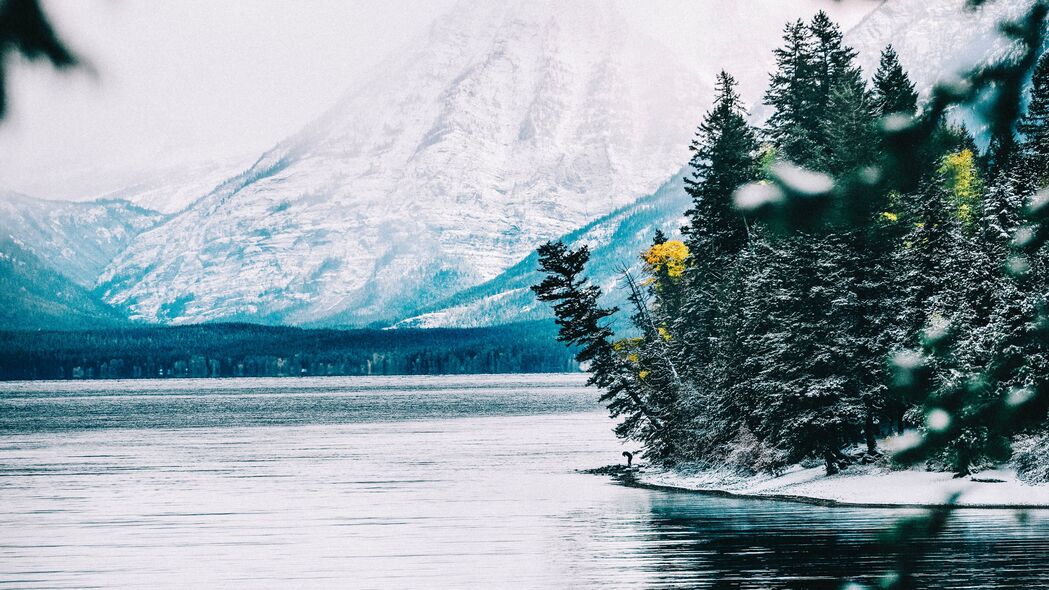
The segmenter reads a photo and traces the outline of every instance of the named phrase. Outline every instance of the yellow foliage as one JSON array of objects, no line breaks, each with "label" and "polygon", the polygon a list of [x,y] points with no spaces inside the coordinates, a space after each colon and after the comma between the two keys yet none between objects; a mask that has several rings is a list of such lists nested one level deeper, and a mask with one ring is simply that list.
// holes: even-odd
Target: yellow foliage
[{"label": "yellow foliage", "polygon": [[975,156],[971,150],[965,149],[948,155],[943,158],[939,171],[946,178],[948,190],[952,193],[957,205],[957,217],[966,224],[970,224],[974,221],[972,213],[976,210],[981,191],[981,185]]},{"label": "yellow foliage", "polygon": [[650,373],[651,372],[647,370],[643,370],[638,373],[640,379],[645,379]]},{"label": "yellow foliage", "polygon": [[685,270],[685,261],[689,255],[689,251],[686,245],[678,240],[670,240],[661,244],[657,244],[648,249],[642,256],[650,271],[654,274],[665,272],[668,277],[675,278],[681,277]]},{"label": "yellow foliage", "polygon": [[624,338],[613,342],[612,346],[614,351],[621,352],[634,349],[643,342],[643,338],[637,337],[635,338]]},{"label": "yellow foliage", "polygon": [[639,362],[639,357],[636,353],[632,353],[627,356],[628,360],[635,363]]},{"label": "yellow foliage", "polygon": [[897,213],[889,211],[885,211],[881,213],[881,218],[884,220],[895,223],[899,220],[899,216]]},{"label": "yellow foliage", "polygon": [[661,338],[665,341],[671,341],[672,337],[668,330],[664,326],[660,326],[656,329]]}]

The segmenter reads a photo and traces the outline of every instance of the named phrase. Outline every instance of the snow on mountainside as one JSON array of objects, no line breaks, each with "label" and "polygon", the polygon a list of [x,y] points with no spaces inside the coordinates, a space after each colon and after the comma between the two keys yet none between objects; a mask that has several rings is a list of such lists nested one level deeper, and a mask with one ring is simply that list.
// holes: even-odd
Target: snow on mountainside
[{"label": "snow on mountainside", "polygon": [[606,2],[555,0],[467,3],[437,21],[418,49],[388,63],[370,84],[362,85],[316,122],[263,155],[250,170],[230,180],[174,218],[139,237],[100,277],[106,300],[127,309],[133,318],[178,322],[236,319],[303,324],[356,324],[393,319],[499,275],[544,240],[563,235],[658,188],[688,158],[687,145],[711,91],[656,42],[638,35]]},{"label": "snow on mountainside", "polygon": [[152,227],[164,218],[162,214],[135,206],[125,201],[111,200],[80,203],[36,199],[17,193],[2,193],[0,197],[0,239],[6,239],[32,254],[38,259],[79,286],[92,289],[105,266],[141,232]]},{"label": "snow on mountainside", "polygon": [[211,159],[199,159],[183,153],[173,153],[149,164],[105,166],[104,160],[68,166],[45,161],[40,162],[33,169],[20,171],[15,177],[10,170],[0,170],[0,185],[26,187],[14,191],[40,196],[50,201],[66,201],[79,202],[120,200],[129,202],[139,207],[167,214],[176,213],[207,194],[224,181],[248,168],[257,158],[257,154]]},{"label": "snow on mountainside", "polygon": [[966,10],[966,0],[886,0],[883,5],[871,13],[846,35],[844,41],[860,51],[859,62],[865,72],[873,73],[877,67],[880,49],[891,43],[898,52],[902,63],[919,89],[926,93],[936,83],[975,65],[989,63],[1010,55],[1014,46],[998,32],[998,24],[1019,18],[1031,7],[1031,0],[997,0],[986,4],[978,10]]},{"label": "snow on mountainside", "polygon": [[[622,268],[627,268],[636,273],[641,265],[640,252],[650,245],[657,229],[673,237],[685,221],[683,214],[690,204],[682,183],[683,173],[674,176],[654,193],[562,237],[563,241],[572,247],[587,245],[592,253],[587,272],[599,282],[605,295],[603,305],[627,309],[626,294],[621,286]],[[548,306],[539,304],[529,288],[541,280],[537,256],[534,252],[495,279],[460,293],[396,324],[396,327],[473,327],[547,318],[552,316]]]},{"label": "snow on mountainside", "polygon": [[254,160],[241,157],[213,161],[193,162],[128,176],[118,189],[111,189],[96,199],[101,200],[126,200],[138,206],[167,214],[177,213],[209,193],[227,179],[249,167]]}]

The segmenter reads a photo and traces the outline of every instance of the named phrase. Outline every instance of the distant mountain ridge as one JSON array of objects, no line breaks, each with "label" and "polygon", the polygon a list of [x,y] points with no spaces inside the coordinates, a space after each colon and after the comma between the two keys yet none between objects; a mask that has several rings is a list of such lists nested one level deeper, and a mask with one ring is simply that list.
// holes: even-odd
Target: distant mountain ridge
[{"label": "distant mountain ridge", "polygon": [[10,238],[75,283],[92,290],[104,268],[142,232],[155,226],[165,219],[164,215],[121,200],[107,200],[84,202],[49,201],[9,192],[0,195],[0,238]]}]

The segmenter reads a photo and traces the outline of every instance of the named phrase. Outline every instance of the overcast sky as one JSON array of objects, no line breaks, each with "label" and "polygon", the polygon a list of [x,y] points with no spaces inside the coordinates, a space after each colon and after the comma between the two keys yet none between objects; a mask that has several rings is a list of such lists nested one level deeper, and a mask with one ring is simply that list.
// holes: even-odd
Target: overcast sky
[{"label": "overcast sky", "polygon": [[[81,71],[65,76],[37,64],[9,69],[10,115],[0,126],[0,189],[11,189],[46,198],[77,198],[115,190],[147,171],[210,160],[246,161],[297,130],[334,103],[345,90],[372,70],[380,60],[421,34],[455,0],[45,0],[44,6],[62,37],[93,66],[97,76]],[[715,42],[719,14],[753,10],[756,25],[746,33],[772,47],[786,15],[808,16],[817,6],[825,6],[846,25],[856,22],[872,1],[852,0],[847,4],[817,0],[693,0],[660,2],[620,0],[630,19],[694,63],[726,50],[768,52],[745,43],[730,48]]]}]

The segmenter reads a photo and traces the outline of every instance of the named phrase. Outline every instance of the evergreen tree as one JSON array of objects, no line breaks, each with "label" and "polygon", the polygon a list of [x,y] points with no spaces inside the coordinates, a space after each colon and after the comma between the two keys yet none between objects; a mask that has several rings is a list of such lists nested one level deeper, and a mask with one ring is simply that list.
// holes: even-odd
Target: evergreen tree
[{"label": "evergreen tree", "polygon": [[952,273],[952,256],[955,252],[959,221],[946,185],[947,181],[943,177],[926,183],[920,192],[913,195],[904,219],[911,229],[904,238],[903,246],[897,253],[902,268],[901,277],[904,288],[903,324],[907,340],[916,342],[921,332],[935,322],[945,320],[950,314],[949,301],[949,290]]},{"label": "evergreen tree", "polygon": [[583,274],[585,265],[589,259],[589,250],[585,245],[573,251],[561,242],[548,242],[538,249],[540,270],[545,276],[541,283],[531,287],[538,300],[552,304],[559,331],[558,341],[580,348],[575,358],[578,362],[587,364],[590,376],[587,384],[596,386],[604,391],[601,400],[606,403],[612,417],[621,419],[615,430],[617,435],[624,438],[634,438],[659,453],[663,451],[664,425],[658,412],[640,395],[637,370],[623,359],[631,353],[611,341],[614,335],[606,320],[616,312],[616,308],[603,308],[599,306],[600,288],[590,284]]},{"label": "evergreen tree", "polygon": [[883,116],[902,113],[908,115],[914,115],[917,109],[918,95],[912,82],[900,63],[898,55],[890,44],[882,51],[878,68],[873,78],[873,104],[878,115]]},{"label": "evergreen tree", "polygon": [[[1049,177],[1049,62],[1040,60],[1015,155],[1007,144],[993,150],[982,169],[972,135],[941,120],[922,126],[930,135],[909,151],[879,138],[879,117],[917,111],[917,94],[892,47],[885,48],[870,92],[838,27],[822,12],[809,23],[788,23],[764,101],[774,109],[766,131],[772,146],[759,161],[757,144],[729,74],[719,74],[714,107],[706,114],[693,143],[692,174],[685,183],[692,200],[681,242],[657,232],[651,247],[642,253],[646,277],[639,283],[625,270],[635,337],[615,340],[606,323],[613,310],[598,307],[599,290],[581,276],[589,252],[551,243],[540,249],[540,266],[548,277],[534,289],[541,300],[554,303],[562,340],[576,346],[619,423],[616,434],[643,442],[649,457],[664,464],[688,459],[774,473],[803,459],[821,458],[830,474],[856,460],[873,460],[884,424],[923,426],[940,458],[959,473],[968,473],[982,461],[1003,458],[1009,432],[995,416],[1019,388],[1049,388],[1049,339],[1037,322],[1048,291],[1046,246],[1034,229],[1025,237],[1032,192]],[[803,234],[790,222],[777,225],[742,218],[729,205],[737,186],[761,178],[776,157],[841,180],[833,194],[842,196],[840,221]],[[886,358],[921,341],[926,353],[911,387],[890,388]],[[906,174],[914,194],[886,193],[871,182],[867,168]],[[1045,429],[1046,399],[1033,411],[1025,410],[1023,425]],[[770,190],[790,187],[772,170]],[[866,443],[868,456],[847,454],[856,443]],[[948,419],[927,424],[934,411]]]},{"label": "evergreen tree", "polygon": [[755,237],[741,253],[739,260],[739,274],[742,280],[735,306],[739,316],[725,323],[736,337],[726,340],[734,345],[717,347],[724,354],[713,367],[727,369],[726,373],[712,372],[715,377],[712,381],[723,393],[704,404],[716,414],[711,421],[716,427],[715,441],[728,447],[726,454],[737,453],[738,467],[759,471],[776,472],[789,465],[790,459],[777,434],[781,430],[775,425],[780,415],[781,400],[790,393],[792,384],[782,381],[786,369],[781,360],[791,336],[783,322],[781,309],[785,296],[793,292],[786,290],[787,269],[790,258],[784,250],[782,241],[773,239],[760,224],[755,229]]},{"label": "evergreen tree", "polygon": [[730,304],[718,309],[711,327],[716,343],[707,362],[704,386],[689,410],[697,429],[702,433],[699,439],[701,457],[721,457],[735,468],[756,471],[773,471],[785,465],[785,459],[782,453],[755,434],[755,382],[767,367],[761,366],[756,351],[762,335],[770,332],[767,312],[775,276],[768,262],[771,258],[771,243],[759,225],[754,227],[752,237],[740,253],[725,278],[724,292],[731,294]]},{"label": "evergreen tree", "polygon": [[800,20],[786,27],[783,46],[775,50],[776,68],[763,101],[774,110],[768,121],[768,134],[782,157],[800,166],[815,170],[826,170],[832,157],[826,118],[832,95],[843,79],[855,70],[855,51],[844,45],[840,28],[821,10],[808,26]]},{"label": "evergreen tree", "polygon": [[1049,183],[1049,52],[1042,55],[1032,78],[1030,100],[1026,111],[1017,126],[1022,139],[1018,148],[1020,159],[1020,173],[1015,178],[1021,182],[1023,192],[1028,193]]},{"label": "evergreen tree", "polygon": [[853,368],[855,343],[851,331],[856,315],[856,299],[843,272],[845,265],[837,258],[843,254],[842,240],[834,236],[799,235],[776,239],[769,253],[766,297],[770,299],[761,310],[764,317],[755,332],[746,336],[752,343],[748,364],[757,372],[746,382],[751,391],[748,411],[754,414],[754,431],[759,438],[783,452],[783,459],[788,463],[815,456],[824,459],[828,473],[834,473],[850,461],[841,449],[854,440],[862,422],[862,410]]},{"label": "evergreen tree", "polygon": [[718,74],[714,106],[706,115],[690,148],[693,154],[690,164],[693,175],[685,180],[686,190],[693,200],[692,208],[685,213],[689,223],[681,230],[691,251],[704,261],[716,260],[721,266],[741,249],[746,240],[746,222],[732,203],[732,195],[736,188],[757,178],[758,172],[757,150],[758,146],[754,133],[746,121],[746,112],[736,91],[736,80],[724,71]]},{"label": "evergreen tree", "polygon": [[776,67],[770,78],[769,86],[764,96],[764,103],[774,109],[767,123],[767,134],[781,157],[801,165],[808,165],[817,161],[819,156],[818,139],[813,117],[818,112],[812,101],[817,92],[815,85],[813,54],[813,39],[809,28],[802,20],[787,24],[784,30],[783,46],[774,51]]},{"label": "evergreen tree", "polygon": [[840,176],[853,172],[862,167],[874,164],[878,156],[878,138],[873,107],[861,71],[856,67],[843,73],[837,80],[829,98],[822,124],[828,150],[826,170],[832,174]]},{"label": "evergreen tree", "polygon": [[[858,271],[867,267],[860,261],[869,255],[865,233],[823,233],[819,235],[801,235],[781,241],[779,249],[789,262],[779,296],[780,302],[796,302],[792,309],[781,309],[782,321],[794,324],[782,349],[774,353],[774,363],[789,371],[778,377],[792,384],[789,391],[767,394],[785,404],[775,412],[779,425],[792,424],[776,435],[777,428],[761,427],[759,435],[777,438],[790,456],[814,452],[825,459],[828,472],[836,471],[844,460],[839,450],[849,439],[847,432],[856,426],[863,386],[877,376],[867,376],[853,365],[861,348],[880,335],[881,326],[869,326],[868,334],[856,335],[855,330],[873,302],[860,299]],[[785,156],[801,166],[838,175],[855,172],[877,160],[875,114],[861,73],[855,65],[855,52],[843,44],[841,30],[822,11],[814,17],[800,43],[797,23],[787,31],[785,47],[777,51],[777,69],[765,101],[776,110],[770,120],[770,135]],[[796,277],[816,272],[835,277],[834,284],[809,283]],[[881,296],[869,282],[865,295],[874,298]],[[876,211],[882,209],[872,202],[867,205]],[[871,391],[870,406],[876,408]],[[801,144],[807,151],[794,149]]]},{"label": "evergreen tree", "polygon": [[690,256],[686,273],[687,290],[682,302],[682,314],[667,320],[672,332],[680,336],[678,342],[690,373],[697,378],[705,372],[711,356],[712,321],[725,297],[724,274],[748,238],[746,221],[733,206],[732,194],[740,185],[755,180],[758,174],[757,141],[746,120],[746,114],[736,91],[736,81],[728,74],[722,71],[718,77],[714,107],[706,115],[691,146],[694,155],[691,160],[692,177],[686,180],[686,190],[692,198],[693,206],[686,213],[689,224],[682,229]]},{"label": "evergreen tree", "polygon": [[[829,127],[826,123],[833,95],[838,89],[843,89],[847,92],[863,85],[862,77],[855,64],[856,52],[843,44],[843,35],[838,25],[832,21],[824,11],[820,11],[813,18],[809,26],[812,42],[811,73],[813,80],[811,87],[813,94],[807,105],[810,110],[809,119],[813,137],[819,149],[818,158],[811,162],[795,162],[817,170],[828,170],[835,156],[828,134]],[[849,76],[853,76],[855,80],[843,80]]]},{"label": "evergreen tree", "polygon": [[1012,235],[1021,225],[1022,204],[1007,181],[994,184],[983,198],[975,232],[954,255],[960,258],[958,282],[961,286],[962,299],[967,311],[964,332],[965,336],[959,346],[959,354],[967,372],[974,374],[985,369],[993,356],[1001,352],[1008,319],[1015,311],[1014,306],[1022,296],[1015,282],[1008,275],[1006,264],[1011,252]]}]

